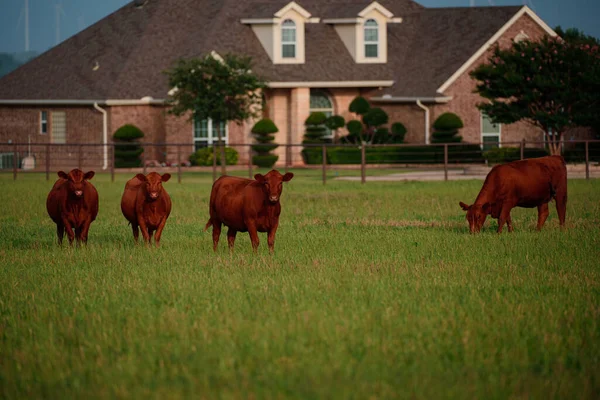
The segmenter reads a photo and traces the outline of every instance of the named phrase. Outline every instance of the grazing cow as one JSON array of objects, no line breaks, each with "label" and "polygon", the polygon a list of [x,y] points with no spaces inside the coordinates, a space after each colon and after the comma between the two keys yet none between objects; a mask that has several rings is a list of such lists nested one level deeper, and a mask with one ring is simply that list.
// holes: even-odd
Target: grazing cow
[{"label": "grazing cow", "polygon": [[162,182],[166,182],[172,177],[168,173],[161,175],[155,172],[152,172],[147,175],[138,174],[126,183],[121,203],[121,209],[124,216],[131,224],[134,238],[137,244],[139,235],[138,226],[141,230],[144,241],[150,244],[154,231],[156,231],[155,238],[156,246],[159,246],[161,235],[168,217],[170,215],[172,203],[169,195],[162,185]]},{"label": "grazing cow", "polygon": [[95,220],[98,213],[99,202],[97,189],[89,182],[95,174],[94,170],[84,174],[80,169],[74,169],[67,174],[62,171],[58,172],[59,179],[55,183],[53,187],[48,195],[46,205],[49,216],[56,223],[57,227],[58,243],[62,244],[65,229],[70,243],[71,244],[76,237],[78,243],[82,242],[87,243],[89,229],[91,222]]},{"label": "grazing cow", "polygon": [[517,161],[493,167],[487,176],[483,185],[473,205],[468,205],[462,202],[459,203],[462,209],[468,212],[466,216],[469,223],[470,233],[476,233],[480,231],[488,214],[498,219],[498,227],[497,232],[501,233],[505,223],[507,223],[509,232],[513,231],[510,212],[513,207],[538,208],[538,217],[537,230],[541,230],[549,214],[548,204],[554,197],[559,218],[560,226],[564,227],[565,221],[567,197],[567,173],[564,159],[560,156],[548,156],[544,157]]},{"label": "grazing cow", "polygon": [[273,253],[275,236],[277,230],[281,211],[280,198],[282,191],[282,183],[290,181],[293,177],[293,172],[282,175],[276,170],[272,170],[265,175],[256,174],[253,180],[228,176],[223,176],[214,182],[211,193],[209,210],[210,218],[205,227],[206,231],[212,224],[213,230],[213,250],[216,251],[221,231],[222,224],[228,227],[227,237],[230,250],[233,250],[235,239],[237,232],[249,232],[253,249],[256,253],[259,243],[258,232],[267,232],[269,250]]}]

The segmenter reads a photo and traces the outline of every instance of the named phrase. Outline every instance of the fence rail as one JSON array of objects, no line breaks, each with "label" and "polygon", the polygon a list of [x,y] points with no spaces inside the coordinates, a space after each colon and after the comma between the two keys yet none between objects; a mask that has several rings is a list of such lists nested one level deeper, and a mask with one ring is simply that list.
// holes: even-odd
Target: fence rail
[{"label": "fence rail", "polygon": [[[365,184],[368,170],[414,167],[443,170],[444,179],[448,180],[449,171],[452,167],[468,165],[485,165],[541,156],[548,154],[545,142],[531,142],[523,140],[518,142],[501,142],[499,147],[488,149],[489,143],[405,144],[295,144],[279,145],[275,152],[280,158],[276,167],[285,170],[298,167],[322,169],[322,180],[325,185],[329,170],[360,170],[360,181]],[[197,149],[191,143],[132,143],[129,149],[126,144],[106,144],[0,143],[0,172],[12,172],[15,180],[20,173],[35,172],[45,172],[46,180],[50,180],[50,173],[61,169],[68,170],[73,168],[88,169],[110,173],[114,182],[115,171],[121,167],[138,168],[144,173],[153,168],[164,167],[176,169],[179,183],[182,179],[182,174],[194,164],[207,167],[201,170],[211,170],[215,180],[219,173],[221,145],[216,143]],[[585,178],[590,179],[590,163],[600,162],[600,140],[579,140],[563,142],[563,155],[567,162],[585,164]],[[247,169],[250,179],[254,171],[252,144],[227,144],[228,151],[225,158],[230,169]],[[139,153],[131,164],[124,163],[121,157],[122,149],[134,151],[137,147]]]}]

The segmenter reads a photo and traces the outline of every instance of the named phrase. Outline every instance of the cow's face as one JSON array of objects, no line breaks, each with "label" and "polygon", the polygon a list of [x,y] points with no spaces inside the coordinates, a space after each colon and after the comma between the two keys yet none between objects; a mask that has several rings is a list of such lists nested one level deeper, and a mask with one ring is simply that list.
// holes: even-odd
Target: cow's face
[{"label": "cow's face", "polygon": [[95,171],[90,171],[84,174],[80,169],[74,169],[67,174],[65,172],[61,171],[58,172],[58,176],[63,179],[66,179],[68,183],[67,184],[69,195],[75,198],[79,199],[83,198],[85,181],[87,180],[91,180],[95,174]]},{"label": "cow's face", "polygon": [[166,182],[172,177],[168,173],[161,175],[155,172],[152,172],[147,175],[139,174],[136,175],[137,178],[142,181],[145,186],[147,197],[148,200],[153,201],[157,200],[163,192],[162,182]]},{"label": "cow's face", "polygon": [[293,177],[293,173],[287,173],[282,175],[276,170],[272,170],[265,175],[257,174],[254,177],[262,186],[265,193],[269,202],[273,204],[277,203],[279,201],[282,191],[282,183],[290,181]]},{"label": "cow's face", "polygon": [[482,205],[468,205],[462,202],[458,203],[464,211],[467,211],[466,218],[469,223],[469,228],[471,233],[478,233],[483,226],[486,219],[487,215],[491,213],[491,207],[490,203],[486,203]]}]

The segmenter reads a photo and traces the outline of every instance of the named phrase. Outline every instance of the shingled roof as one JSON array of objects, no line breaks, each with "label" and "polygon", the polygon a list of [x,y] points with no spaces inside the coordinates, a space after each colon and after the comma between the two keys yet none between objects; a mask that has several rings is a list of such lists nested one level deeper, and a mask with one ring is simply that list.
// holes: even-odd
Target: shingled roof
[{"label": "shingled roof", "polygon": [[[397,96],[415,96],[434,95],[437,88],[448,78],[518,11],[520,7],[454,8],[428,9],[410,0],[383,0],[377,1],[398,17],[404,18],[402,24],[388,24],[388,64],[356,64],[333,27],[325,23],[306,24],[306,60],[304,64],[273,64],[250,27],[239,22],[243,18],[267,18],[288,4],[288,0],[259,1],[245,0],[150,0],[142,7],[136,7],[131,3],[14,71],[0,80],[0,100],[80,100],[139,99],[146,96],[164,100],[169,89],[163,71],[171,67],[178,58],[204,55],[214,50],[222,55],[229,52],[251,55],[255,65],[254,70],[270,82],[395,80],[395,84],[385,92]],[[362,10],[370,4],[370,0],[297,0],[298,4],[317,18],[346,18],[351,10]],[[251,16],[248,11],[252,4],[256,6]]]}]

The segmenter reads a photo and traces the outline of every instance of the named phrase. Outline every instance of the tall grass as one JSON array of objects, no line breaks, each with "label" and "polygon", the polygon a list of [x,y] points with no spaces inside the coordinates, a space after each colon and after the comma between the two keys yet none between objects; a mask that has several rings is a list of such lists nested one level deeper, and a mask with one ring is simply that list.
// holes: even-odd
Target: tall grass
[{"label": "tall grass", "polygon": [[252,253],[248,234],[239,234],[234,254],[227,252],[224,232],[218,254],[213,254],[211,234],[202,231],[207,219],[211,180],[207,174],[188,174],[180,186],[174,179],[164,185],[173,199],[173,209],[159,249],[136,245],[118,204],[127,177],[118,175],[116,184],[99,174],[93,180],[100,194],[100,212],[90,231],[88,247],[57,247],[55,227],[45,212],[45,198],[51,186],[41,175],[27,175],[14,182],[10,176],[0,176],[0,395],[10,398],[132,397],[201,398],[489,398],[528,397],[597,398],[600,394],[600,181],[570,181],[566,231],[560,231],[554,207],[542,232],[535,232],[536,209],[513,209],[514,234],[495,234],[496,222],[489,222],[481,235],[470,235],[459,201],[472,202],[481,186],[480,181],[367,183],[332,181],[323,187],[317,174],[299,172],[283,190],[283,210],[273,256],[269,255],[263,233],[258,255]]}]

